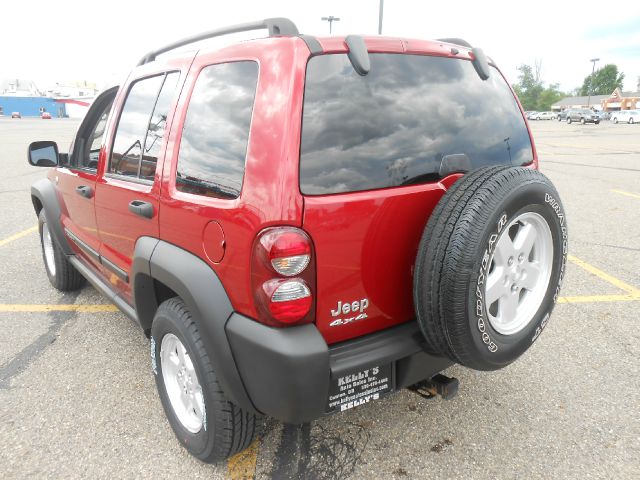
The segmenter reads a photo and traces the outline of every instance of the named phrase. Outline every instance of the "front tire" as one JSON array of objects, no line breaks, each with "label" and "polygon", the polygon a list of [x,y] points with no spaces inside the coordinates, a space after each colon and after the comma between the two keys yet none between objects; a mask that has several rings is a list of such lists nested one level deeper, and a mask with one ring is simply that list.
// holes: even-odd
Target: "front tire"
[{"label": "front tire", "polygon": [[546,326],[558,296],[564,275],[567,252],[567,233],[564,212],[557,192],[549,180],[538,171],[519,167],[488,167],[472,172],[456,182],[442,198],[428,221],[419,249],[414,276],[414,300],[418,322],[430,353],[446,356],[458,363],[477,370],[494,370],[510,365],[532,345]]},{"label": "front tire", "polygon": [[570,124],[572,123],[572,121],[570,117],[567,117],[567,123]]},{"label": "front tire", "polygon": [[580,122],[583,126],[586,122],[586,121],[584,117],[583,116],[580,120]]},{"label": "front tire", "polygon": [[156,312],[151,329],[151,345],[152,365],[158,391],[168,420],[179,442],[194,456],[204,462],[211,463],[223,460],[247,448],[256,436],[257,416],[243,410],[229,401],[222,390],[193,317],[181,299],[173,298],[162,303]]},{"label": "front tire", "polygon": [[39,231],[43,260],[48,278],[52,286],[57,289],[64,292],[77,290],[84,286],[86,282],[84,278],[67,259],[64,253],[57,243],[51,232],[43,208],[38,215]]},{"label": "front tire", "polygon": [[634,119],[632,118],[630,118],[628,123],[630,124],[634,124]]}]

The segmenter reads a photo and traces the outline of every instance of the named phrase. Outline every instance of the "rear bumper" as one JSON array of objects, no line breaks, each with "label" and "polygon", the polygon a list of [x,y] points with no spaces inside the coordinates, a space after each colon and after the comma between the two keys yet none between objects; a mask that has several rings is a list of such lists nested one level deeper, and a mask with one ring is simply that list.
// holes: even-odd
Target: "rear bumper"
[{"label": "rear bumper", "polygon": [[429,355],[422,349],[422,335],[415,321],[356,339],[328,346],[314,324],[282,329],[271,328],[234,312],[226,325],[226,332],[237,368],[250,399],[258,411],[287,423],[303,423],[326,415],[331,380],[378,365],[391,363],[393,372],[391,384],[392,391],[406,387],[421,380],[429,378],[453,364],[449,359]]}]

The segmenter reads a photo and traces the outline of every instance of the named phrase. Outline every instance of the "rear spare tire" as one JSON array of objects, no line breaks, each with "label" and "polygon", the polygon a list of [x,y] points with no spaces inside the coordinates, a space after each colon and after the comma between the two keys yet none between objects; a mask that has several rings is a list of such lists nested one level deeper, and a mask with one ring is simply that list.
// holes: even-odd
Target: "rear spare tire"
[{"label": "rear spare tire", "polygon": [[447,356],[458,363],[477,370],[495,370],[510,364],[528,349],[544,329],[557,299],[564,274],[567,251],[567,232],[565,214],[556,189],[544,175],[535,170],[518,167],[486,167],[464,175],[441,199],[428,222],[420,244],[414,274],[414,301],[418,321],[430,353]]}]

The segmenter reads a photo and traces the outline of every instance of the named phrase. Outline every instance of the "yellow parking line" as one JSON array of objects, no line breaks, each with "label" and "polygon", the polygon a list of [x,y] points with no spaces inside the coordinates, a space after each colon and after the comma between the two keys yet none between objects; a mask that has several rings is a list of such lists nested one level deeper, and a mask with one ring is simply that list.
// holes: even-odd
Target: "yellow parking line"
[{"label": "yellow parking line", "polygon": [[0,247],[5,245],[13,241],[30,234],[38,230],[38,226],[34,226],[21,232],[15,234],[9,237],[2,240],[0,240]]},{"label": "yellow parking line", "polygon": [[598,295],[590,296],[587,295],[583,296],[575,296],[559,297],[557,303],[596,303],[617,302],[636,301],[640,301],[640,296],[632,295]]},{"label": "yellow parking line", "polygon": [[638,199],[640,199],[640,195],[624,191],[616,189],[612,189],[611,191],[615,193]]},{"label": "yellow parking line", "polygon": [[254,480],[255,475],[257,456],[260,444],[260,440],[258,437],[246,450],[240,452],[228,459],[228,476],[233,480]]},{"label": "yellow parking line", "polygon": [[635,297],[640,297],[640,290],[604,272],[582,260],[568,254],[568,260],[592,274]]},{"label": "yellow parking line", "polygon": [[0,304],[0,312],[27,312],[31,313],[40,312],[63,311],[74,311],[82,313],[115,312],[119,311],[115,305],[109,304],[26,304]]}]

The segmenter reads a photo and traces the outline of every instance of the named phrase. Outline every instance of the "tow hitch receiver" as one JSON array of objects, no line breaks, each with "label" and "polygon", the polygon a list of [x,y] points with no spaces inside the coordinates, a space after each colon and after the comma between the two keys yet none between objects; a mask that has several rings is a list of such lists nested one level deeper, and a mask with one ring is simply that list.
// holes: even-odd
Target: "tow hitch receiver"
[{"label": "tow hitch receiver", "polygon": [[437,374],[430,379],[422,381],[408,387],[407,388],[422,397],[428,399],[440,395],[445,400],[449,400],[455,397],[458,392],[459,381],[455,378],[451,378],[441,374]]}]

